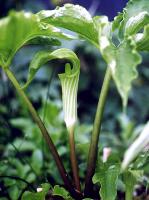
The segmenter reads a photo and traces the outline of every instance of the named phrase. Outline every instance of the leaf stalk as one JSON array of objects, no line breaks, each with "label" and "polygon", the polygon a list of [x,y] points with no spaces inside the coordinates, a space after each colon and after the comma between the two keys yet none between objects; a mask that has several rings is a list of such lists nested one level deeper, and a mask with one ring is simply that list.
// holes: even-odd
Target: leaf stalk
[{"label": "leaf stalk", "polygon": [[108,67],[106,72],[102,87],[98,103],[95,117],[92,134],[91,138],[91,142],[90,144],[88,160],[87,167],[87,171],[85,181],[85,188],[84,192],[85,196],[86,196],[90,195],[93,186],[92,182],[92,178],[94,174],[95,170],[96,163],[98,150],[99,134],[100,134],[101,126],[103,115],[104,110],[106,102],[108,92],[111,78],[111,72],[109,67]]},{"label": "leaf stalk", "polygon": [[72,169],[73,175],[75,186],[79,193],[80,192],[81,194],[81,189],[79,177],[79,173],[77,161],[76,157],[75,148],[75,142],[74,133],[74,129],[73,127],[69,129],[69,136],[70,152],[70,157]]}]

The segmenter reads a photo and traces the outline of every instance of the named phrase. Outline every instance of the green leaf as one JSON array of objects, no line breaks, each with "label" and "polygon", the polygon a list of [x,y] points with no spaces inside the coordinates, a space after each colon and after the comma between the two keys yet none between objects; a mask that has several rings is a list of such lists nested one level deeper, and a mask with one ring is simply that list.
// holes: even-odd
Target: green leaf
[{"label": "green leaf", "polygon": [[118,14],[115,18],[114,16],[114,21],[112,23],[112,31],[114,31],[119,28],[120,24],[123,19],[123,13],[118,13]]},{"label": "green leaf", "polygon": [[14,200],[17,200],[18,198],[19,191],[20,191],[16,183],[10,187],[9,190],[9,194],[12,198],[13,197]]},{"label": "green leaf", "polygon": [[110,61],[109,65],[111,68],[112,74],[116,84],[118,90],[122,98],[124,107],[127,105],[128,97],[130,91],[132,86],[132,81],[137,78],[138,74],[136,69],[137,65],[141,63],[141,57],[136,50],[133,41],[128,39],[128,40],[123,42],[116,50],[113,55],[113,59]]},{"label": "green leaf", "polygon": [[138,156],[138,157],[133,163],[133,168],[135,169],[139,169],[140,170],[145,169],[143,168],[147,165],[148,167],[149,159],[149,154],[147,150],[146,152],[144,152]]},{"label": "green leaf", "polygon": [[[119,92],[123,100],[123,105],[125,106],[127,102],[128,94],[131,88],[131,83],[137,76],[136,66],[141,62],[141,55],[140,57],[137,51],[149,51],[149,1],[147,0],[130,0],[127,4],[122,13],[118,13],[120,14],[113,20],[112,27],[113,31],[118,30],[119,33],[120,43],[117,49],[117,54],[119,57],[120,69],[118,73],[115,72],[115,77],[113,74],[113,77],[116,83]],[[123,58],[125,59],[122,59],[122,52],[123,54]],[[125,68],[125,72],[123,71]],[[143,32],[141,31],[144,30]],[[125,66],[123,65],[126,64]],[[123,80],[125,79],[126,81]]]},{"label": "green leaf", "polygon": [[72,70],[70,64],[66,64],[65,69],[65,73],[59,74],[60,82],[61,80],[62,92],[63,106],[64,112],[64,116],[67,128],[71,128],[75,123],[77,119],[77,95],[78,85],[80,70],[80,62],[78,58],[74,52],[70,50],[66,49],[62,48],[64,49],[59,49],[52,52],[48,51],[41,51],[36,54],[33,59],[30,65],[29,69],[29,73],[27,82],[24,87],[25,88],[28,86],[33,79],[36,73],[40,68],[42,65],[51,60],[56,59],[64,59],[69,60],[72,64],[73,65]]},{"label": "green leaf", "polygon": [[93,177],[93,183],[96,184],[100,184],[101,188],[100,189],[100,195],[102,199],[103,200],[115,200],[117,193],[117,184],[118,178],[120,171],[120,167],[119,163],[114,163],[109,161],[105,163],[99,163],[99,166],[97,166],[96,172],[94,176]]},{"label": "green leaf", "polygon": [[134,16],[129,19],[126,24],[125,29],[125,35],[127,36],[132,35],[139,32],[145,25],[149,23],[149,13],[145,11],[144,11],[140,13],[139,14],[138,16]]},{"label": "green leaf", "polygon": [[126,107],[128,99],[128,95],[131,88],[132,82],[137,76],[138,74],[136,69],[137,65],[141,63],[141,57],[136,50],[136,48],[135,44],[131,38],[125,40],[117,47],[115,47],[112,43],[107,37],[101,35],[100,40],[100,46],[101,52],[105,60],[110,68],[111,68],[112,76],[116,84],[119,93],[121,97],[123,102],[123,106]]},{"label": "green leaf", "polygon": [[86,199],[82,199],[85,200],[94,200],[90,198],[84,198]]},{"label": "green leaf", "polygon": [[54,186],[53,191],[53,195],[60,196],[64,198],[66,200],[73,200],[72,196],[71,198],[70,196],[68,192],[69,191],[67,191],[62,187],[58,186],[60,185],[55,185],[57,186]]},{"label": "green leaf", "polygon": [[149,25],[146,25],[144,28],[144,32],[143,33],[139,33],[135,35],[135,40],[138,52],[139,51],[149,51]]},{"label": "green leaf", "polygon": [[[58,29],[51,25],[49,25],[40,22],[39,18],[35,15],[31,13],[27,12],[15,12],[13,11],[6,17],[0,20],[0,66],[4,67],[8,67],[10,64],[13,57],[19,48],[20,48],[31,40],[31,41],[36,38],[41,39],[43,40],[48,38],[49,40],[47,41],[51,41],[51,38],[55,38],[71,39],[71,37],[69,37],[65,34],[64,34]],[[38,42],[40,42],[39,39]]]},{"label": "green leaf", "polygon": [[[122,41],[125,37],[133,36],[133,38],[136,43],[136,47],[138,51],[149,51],[149,30],[148,32],[149,26],[149,1],[147,0],[130,0],[127,5],[125,9],[124,8],[123,13],[121,13],[116,17],[115,18],[113,22],[113,30],[118,29],[119,31],[119,36]],[[143,33],[142,31],[143,29]]]},{"label": "green leaf", "polygon": [[87,39],[93,43],[97,46],[98,46],[98,31],[97,31],[92,18],[88,11],[84,8],[78,5],[68,4],[66,4],[62,7],[58,7],[54,10],[50,11],[42,11],[37,14],[41,20],[42,21],[47,23],[52,24],[55,26],[61,27],[77,33],[83,37]]},{"label": "green leaf", "polygon": [[42,187],[41,186],[42,191],[40,192],[35,193],[31,192],[25,192],[22,197],[22,200],[45,200],[45,197],[51,187],[50,184],[46,183],[41,185]]},{"label": "green leaf", "polygon": [[39,149],[37,149],[33,152],[32,157],[31,164],[33,168],[36,172],[38,174],[40,174],[41,170],[41,169],[43,166],[43,155],[41,150]]},{"label": "green leaf", "polygon": [[8,146],[8,149],[12,151],[13,149],[14,151],[14,145],[18,150],[19,148],[19,152],[24,152],[33,151],[37,148],[35,143],[33,142],[35,141],[31,141],[23,140],[18,138],[14,140],[13,143],[13,147],[10,143]]},{"label": "green leaf", "polygon": [[119,34],[121,39],[122,39],[126,36],[129,36],[139,32],[143,27],[149,23],[149,1],[147,0],[130,0],[127,4],[126,8],[124,8],[123,13],[119,14],[119,16],[115,18],[114,23],[114,27],[117,27],[119,30]]},{"label": "green leaf", "polygon": [[29,41],[29,44],[38,45],[38,44],[42,45],[46,45],[59,46],[61,45],[61,43],[58,39],[54,38],[51,38],[47,36],[40,36],[38,37],[37,37]]},{"label": "green leaf", "polygon": [[139,179],[143,176],[143,171],[137,170],[128,170],[128,171],[124,173],[123,178],[124,176],[125,190],[126,195],[125,199],[128,200],[132,200],[133,196],[134,187],[137,183]]}]

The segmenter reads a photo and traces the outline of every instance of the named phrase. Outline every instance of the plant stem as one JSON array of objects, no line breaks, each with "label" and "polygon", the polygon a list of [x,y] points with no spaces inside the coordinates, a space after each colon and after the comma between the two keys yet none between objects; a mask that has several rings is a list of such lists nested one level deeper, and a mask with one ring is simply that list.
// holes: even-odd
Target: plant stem
[{"label": "plant stem", "polygon": [[125,200],[132,200],[133,198],[133,194],[134,188],[137,182],[137,180],[135,176],[133,175],[131,171],[125,171],[123,174],[123,179],[125,186]]},{"label": "plant stem", "polygon": [[89,152],[87,167],[87,172],[85,182],[85,188],[84,193],[87,197],[89,195],[92,189],[92,176],[94,175],[96,163],[97,158],[98,148],[99,136],[101,128],[101,124],[104,110],[106,102],[106,100],[110,83],[111,77],[111,72],[109,67],[108,67],[106,72],[102,87],[98,103],[95,117],[92,134],[91,139],[90,147]]},{"label": "plant stem", "polygon": [[73,196],[77,195],[70,181],[69,180],[68,175],[61,160],[54,144],[53,143],[51,138],[48,132],[40,118],[37,113],[32,104],[24,92],[21,88],[21,87],[13,74],[9,69],[5,69],[5,73],[6,73],[9,79],[12,83],[20,96],[21,96],[24,101],[24,102],[28,108],[34,120],[38,126],[41,131],[42,134],[49,147],[50,150],[55,161],[62,179],[65,185],[68,190]]},{"label": "plant stem", "polygon": [[126,189],[125,196],[125,200],[132,200],[133,198],[133,191],[127,190]]},{"label": "plant stem", "polygon": [[74,128],[71,128],[69,131],[69,136],[70,152],[70,157],[71,163],[73,174],[74,181],[76,189],[81,193],[81,189],[79,177],[78,166],[75,152],[75,148],[74,133]]}]

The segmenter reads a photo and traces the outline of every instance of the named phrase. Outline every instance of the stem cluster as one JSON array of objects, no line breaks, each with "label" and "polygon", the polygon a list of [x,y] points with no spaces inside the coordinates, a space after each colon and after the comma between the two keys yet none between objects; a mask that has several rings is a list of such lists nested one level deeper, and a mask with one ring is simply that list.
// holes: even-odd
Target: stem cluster
[{"label": "stem cluster", "polygon": [[99,100],[96,112],[91,140],[90,148],[89,152],[87,168],[87,172],[85,182],[85,186],[84,195],[81,193],[81,189],[79,177],[78,167],[75,150],[74,132],[74,128],[70,129],[69,132],[70,155],[70,157],[72,168],[75,187],[73,185],[69,178],[62,161],[50,136],[46,128],[43,123],[32,104],[28,98],[13,74],[9,69],[5,69],[5,72],[20,96],[22,97],[35,122],[38,126],[46,142],[55,161],[60,174],[65,186],[72,196],[76,199],[83,199],[83,196],[89,196],[91,194],[92,188],[92,177],[94,173],[95,169],[96,162],[98,149],[98,144],[102,118],[108,92],[109,85],[111,77],[111,73],[109,68],[108,67],[105,77],[101,91]]}]

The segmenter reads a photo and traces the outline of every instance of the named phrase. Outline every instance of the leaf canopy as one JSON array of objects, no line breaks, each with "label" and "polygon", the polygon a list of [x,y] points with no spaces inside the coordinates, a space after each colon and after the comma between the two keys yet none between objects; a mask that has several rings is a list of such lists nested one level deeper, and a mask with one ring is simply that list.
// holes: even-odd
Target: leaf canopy
[{"label": "leaf canopy", "polygon": [[[126,33],[130,35],[136,33],[138,29],[138,27],[142,26],[148,22],[148,16],[144,10],[138,9],[138,12],[141,11],[140,17],[135,20],[130,19],[135,23],[126,22],[132,17],[134,12],[130,11],[134,9],[134,3],[135,2],[131,1],[124,10],[124,13],[120,13],[113,23],[108,22],[108,18],[105,16],[97,16],[92,18],[90,14],[81,6],[71,4],[67,4],[62,7],[58,7],[54,10],[50,11],[42,11],[37,14],[41,20],[45,23],[52,24],[55,26],[61,27],[72,31],[78,34],[87,39],[91,42],[98,48],[100,48],[101,53],[108,65],[111,69],[113,78],[116,84],[119,93],[122,98],[124,107],[127,105],[128,95],[131,88],[132,82],[137,76],[137,72],[136,69],[137,65],[141,63],[141,58],[137,51],[137,45],[135,45],[134,39],[126,37],[121,42],[117,47],[113,44],[112,39],[113,32],[112,31],[112,26],[114,27],[113,30],[119,27],[120,30],[124,29],[124,25],[127,24],[126,29]],[[139,44],[142,45],[142,41],[137,41],[141,43]]]},{"label": "leaf canopy", "polygon": [[53,24],[55,26],[61,27],[69,30],[79,34],[80,35],[85,38],[92,42],[95,46],[98,46],[98,31],[91,16],[87,10],[83,7],[78,5],[68,4],[66,4],[62,7],[58,7],[54,10],[48,11],[42,11],[37,14],[39,16],[40,20],[44,22],[49,24]]},{"label": "leaf canopy", "polygon": [[[31,13],[27,12],[17,12],[13,11],[6,17],[0,20],[0,66],[4,67],[8,67],[10,64],[13,57],[17,51],[17,50],[30,41],[31,41],[36,38],[37,39],[42,38],[42,40],[46,39],[46,41],[51,42],[51,38],[59,38],[68,39],[72,38],[67,36],[69,35],[64,34],[58,29],[51,25],[45,24],[40,22],[39,18],[35,15]],[[36,40],[36,44],[38,41],[40,44],[40,40]]]},{"label": "leaf canopy", "polygon": [[[56,27],[65,28],[78,34],[82,37],[88,40],[98,48],[108,65],[111,69],[113,78],[116,84],[119,93],[122,98],[123,104],[125,106],[127,105],[128,95],[131,88],[132,82],[137,76],[136,66],[141,63],[141,57],[138,52],[141,51],[149,51],[149,0],[130,0],[127,4],[122,13],[117,16],[112,23],[108,22],[108,18],[105,16],[96,16],[92,18],[88,11],[84,8],[78,5],[66,4],[62,7],[58,7],[54,10],[46,11],[42,11],[34,15],[34,14],[22,12],[11,12],[9,16],[0,20],[0,66],[8,67],[9,66],[14,55],[21,46],[25,44],[42,44],[49,43],[53,45],[60,45],[59,39],[72,39],[74,38],[61,32]],[[113,35],[115,30],[118,30],[119,34],[120,42],[118,46],[115,46],[113,42]],[[116,35],[116,36],[118,40],[118,35]]]}]

